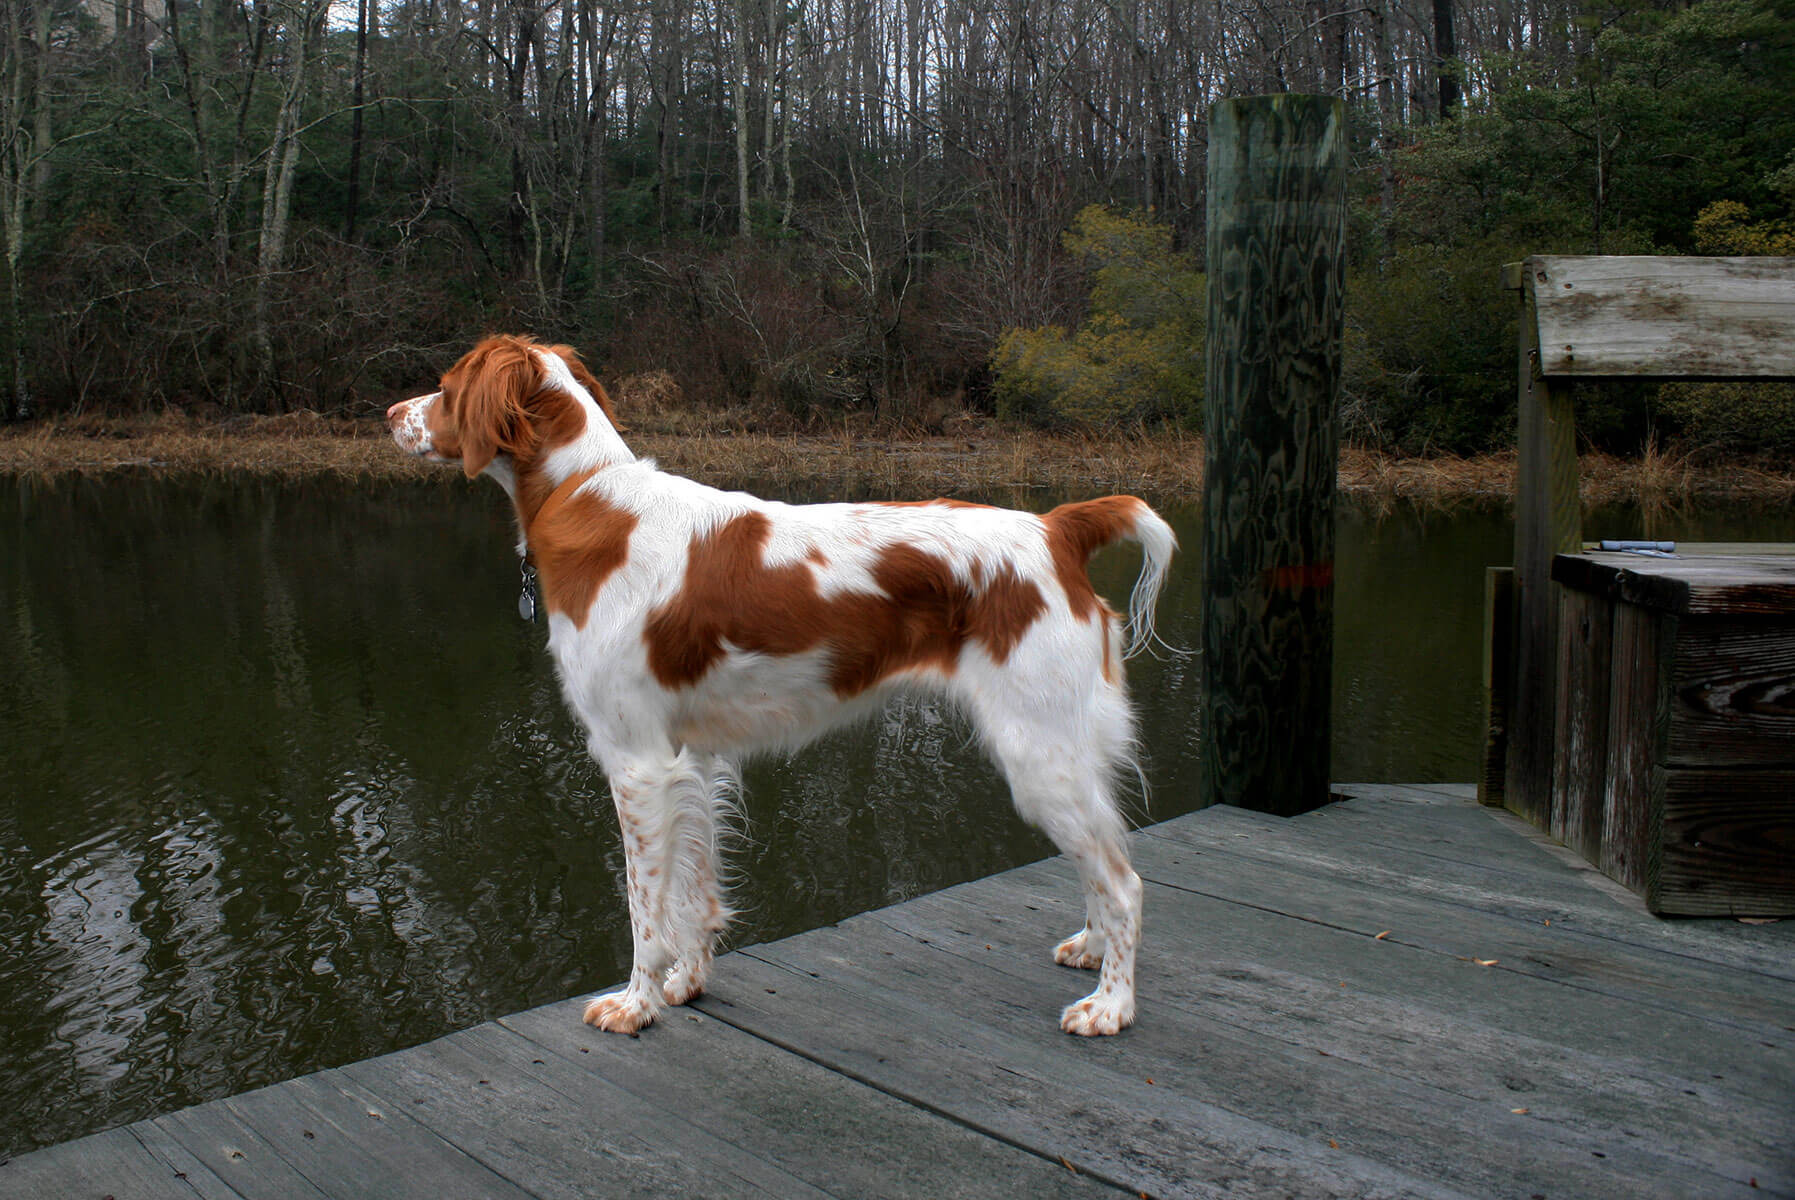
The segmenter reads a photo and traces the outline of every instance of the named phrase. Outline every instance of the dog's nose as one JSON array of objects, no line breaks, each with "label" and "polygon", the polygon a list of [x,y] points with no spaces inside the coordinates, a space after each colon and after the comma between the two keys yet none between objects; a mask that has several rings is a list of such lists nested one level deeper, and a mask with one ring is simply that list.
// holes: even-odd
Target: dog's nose
[{"label": "dog's nose", "polygon": [[386,419],[389,427],[402,418],[403,412],[409,404],[410,400],[402,400],[389,407],[386,411]]}]

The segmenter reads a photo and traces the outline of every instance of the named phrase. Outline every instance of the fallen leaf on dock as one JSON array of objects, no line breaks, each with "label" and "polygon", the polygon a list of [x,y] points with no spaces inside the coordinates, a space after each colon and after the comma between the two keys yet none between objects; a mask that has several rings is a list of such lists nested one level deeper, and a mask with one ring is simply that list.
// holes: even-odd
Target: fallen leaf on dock
[{"label": "fallen leaf on dock", "polygon": [[1374,940],[1383,940],[1387,938],[1391,931],[1389,930],[1384,930],[1375,935]]},{"label": "fallen leaf on dock", "polygon": [[1526,1107],[1512,1108],[1511,1113],[1518,1115],[1526,1115],[1531,1111]]},{"label": "fallen leaf on dock", "polygon": [[1499,960],[1494,959],[1486,960],[1474,958],[1471,960],[1477,965],[1487,967],[1498,965]]}]

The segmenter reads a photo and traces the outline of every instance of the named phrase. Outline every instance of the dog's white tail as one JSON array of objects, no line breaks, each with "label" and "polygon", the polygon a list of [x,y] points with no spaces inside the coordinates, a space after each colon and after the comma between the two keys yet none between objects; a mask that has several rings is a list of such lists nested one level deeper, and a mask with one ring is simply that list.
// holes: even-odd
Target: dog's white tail
[{"label": "dog's white tail", "polygon": [[1143,566],[1129,598],[1124,658],[1132,657],[1159,639],[1155,631],[1157,601],[1165,583],[1176,544],[1176,537],[1169,524],[1143,502],[1134,533],[1143,554]]}]

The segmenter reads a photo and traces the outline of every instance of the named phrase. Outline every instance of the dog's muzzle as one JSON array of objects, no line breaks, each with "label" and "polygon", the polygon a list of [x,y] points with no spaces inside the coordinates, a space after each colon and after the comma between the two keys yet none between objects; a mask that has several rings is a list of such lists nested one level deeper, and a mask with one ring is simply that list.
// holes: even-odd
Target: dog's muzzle
[{"label": "dog's muzzle", "polygon": [[386,414],[386,422],[397,445],[406,452],[417,455],[427,455],[432,449],[431,439],[425,419],[430,404],[437,398],[437,393],[401,401],[389,407]]}]

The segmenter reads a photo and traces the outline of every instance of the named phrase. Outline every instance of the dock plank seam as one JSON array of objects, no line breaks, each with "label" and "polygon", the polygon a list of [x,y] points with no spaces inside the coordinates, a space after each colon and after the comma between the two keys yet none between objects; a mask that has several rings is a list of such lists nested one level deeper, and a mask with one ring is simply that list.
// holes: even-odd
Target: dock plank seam
[{"label": "dock plank seam", "polygon": [[[1185,1177],[1165,1182],[1166,1163],[1145,1166],[1146,1177],[1122,1185],[1130,1192],[1221,1199],[1225,1196],[1288,1196],[1291,1170],[1316,1171],[1334,1183],[1315,1194],[1437,1200],[1468,1200],[1476,1194],[1443,1183],[1418,1180],[1411,1172],[1374,1157],[1332,1147],[1320,1152],[1318,1138],[1237,1112],[1223,1102],[1170,1092],[1108,1062],[1087,1058],[1079,1060],[1079,1086],[1116,1111],[1097,1119],[1082,1101],[1071,1109],[1034,1114],[1037,1121],[1053,1127],[1046,1138],[1071,1136],[1066,1118],[1081,1117],[1106,1121],[1134,1119],[1117,1115],[1151,1110],[1172,1119],[1166,1105],[1177,1105],[1179,1119],[1172,1121],[1200,1162],[1222,1166],[1222,1181]],[[1007,1055],[1017,1049],[1045,1050],[1050,1060],[1089,1044],[1040,1027],[1034,1009],[1001,1002],[1027,1031],[963,1017],[953,1020],[951,1040],[962,1052],[979,1054],[981,1062],[1033,1090],[1065,1083],[1065,1077],[1023,1068]],[[822,990],[856,1020],[876,1022],[879,1028],[892,1021],[939,1020],[939,1011],[929,1002],[875,979],[868,990],[839,978],[828,978],[799,964],[743,954],[743,965]],[[1076,1147],[1031,1153],[1063,1167],[1069,1163],[1108,1186],[1120,1168],[1143,1168],[1128,1142],[1105,1142],[1119,1168],[1092,1168]],[[754,1011],[754,987],[749,985],[746,1011],[775,1025],[786,1021],[784,1012]],[[888,1069],[899,1078],[915,1074],[912,1068],[894,1060]],[[810,934],[784,942],[802,953]],[[910,1096],[875,1082],[870,1085],[889,1095]],[[994,1139],[1015,1145],[1015,1135],[993,1132]],[[991,1108],[993,1115],[1009,1116],[1016,1110]],[[853,1056],[856,1049],[846,1044],[837,1053]],[[808,1052],[794,1046],[792,1052],[816,1061]],[[743,1002],[720,999],[728,1007]]]},{"label": "dock plank seam", "polygon": [[[217,1177],[192,1151],[163,1131],[157,1130],[151,1121],[138,1121],[123,1128],[132,1137],[152,1160],[166,1166],[174,1178],[180,1181],[180,1186],[192,1192],[197,1200],[244,1200],[242,1193]],[[147,1138],[158,1132],[174,1149],[191,1161],[176,1162],[161,1148],[151,1144]],[[206,1178],[206,1185],[203,1189],[194,1177],[197,1169]]]},{"label": "dock plank seam", "polygon": [[[597,1078],[670,1123],[676,1123],[690,1130],[703,1142],[727,1146],[734,1152],[772,1171],[785,1172],[780,1164],[736,1140],[723,1137],[703,1124],[692,1120],[624,1081],[601,1074]],[[503,1018],[487,1023],[568,1067],[582,1072],[591,1069],[570,1055],[507,1023]],[[546,1089],[577,1107],[582,1102],[531,1071],[532,1076]],[[792,1176],[795,1181],[823,1195],[838,1196],[837,1192],[811,1181]]]},{"label": "dock plank seam", "polygon": [[[701,999],[698,1004],[707,1016],[780,1050],[810,1062],[834,1074],[940,1118],[980,1136],[1013,1148],[1060,1169],[1071,1169],[1088,1178],[1130,1196],[1144,1195],[1137,1186],[1087,1166],[1073,1163],[1042,1148],[1012,1137],[932,1102],[921,1095],[885,1085],[842,1064],[810,1052],[786,1039],[762,1031],[731,1016],[721,1005],[707,1004]],[[791,966],[755,953],[752,947],[732,952],[796,977],[804,977],[807,973]]]},{"label": "dock plank seam", "polygon": [[[494,1194],[510,1193],[538,1200],[542,1198],[428,1125],[349,1081],[338,1068],[331,1068],[274,1086],[284,1088],[310,1081],[368,1112],[369,1118],[394,1131],[403,1129],[428,1145],[438,1146],[474,1165],[491,1177]],[[269,1121],[243,1109],[243,1101],[258,1094],[253,1092],[223,1099],[219,1104],[247,1128],[255,1131],[277,1157],[324,1196],[339,1196],[344,1193],[315,1176],[315,1170],[283,1149]],[[300,1099],[296,1106],[310,1110],[322,1122],[338,1130],[350,1144],[358,1144],[356,1131],[343,1125],[329,1113]],[[176,1133],[174,1139],[197,1154],[198,1148],[190,1146]]]},{"label": "dock plank seam", "polygon": [[[1020,932],[1020,924],[949,896],[936,902],[928,914],[915,912],[917,928],[938,928],[944,924],[957,934],[952,943],[929,941],[930,948],[948,949],[960,958],[1002,971],[1028,960],[1025,955],[1035,938]],[[1298,1027],[1301,1038],[1269,1031],[1262,1012],[1246,1011],[1231,1018],[1195,992],[1159,995],[1153,1007],[1189,1014],[1206,1023],[1253,1037],[1262,1037],[1299,1050],[1314,1049],[1375,1075],[1409,1079],[1421,1078],[1398,1057],[1388,1061],[1375,1052],[1343,1052],[1334,1043],[1327,1048],[1314,1039],[1314,1026]],[[1501,1023],[1484,1020],[1475,1027],[1492,1039],[1504,1037],[1529,1044],[1535,1054],[1551,1058],[1555,1067],[1571,1057],[1580,1061],[1583,1074],[1595,1079],[1610,1076],[1609,1082],[1627,1085],[1640,1069],[1636,1059],[1610,1051],[1585,1054],[1575,1043],[1558,1045],[1506,1029]],[[1391,1011],[1401,1008],[1442,1029],[1452,1023],[1452,1010],[1398,991],[1363,993],[1365,981],[1359,980],[1356,986],[1366,1000]],[[1658,1070],[1653,1086],[1696,1094],[1686,1089],[1707,1075],[1679,1075]],[[1457,1087],[1435,1074],[1431,1085],[1474,1104],[1490,1101],[1484,1092]],[[1168,939],[1172,947],[1160,952],[1190,962],[1193,945],[1173,932]],[[977,953],[980,942],[995,943],[1005,957],[990,960]],[[904,916],[902,912],[882,923],[900,933],[913,933],[897,923]],[[1628,1122],[1624,1118],[1605,1126],[1612,1132],[1623,1133]],[[1486,1060],[1493,1061],[1502,1056],[1501,1046],[1489,1045]],[[1713,1169],[1699,1159],[1684,1157],[1683,1161],[1694,1168]],[[1438,963],[1438,956],[1422,953],[1412,961]],[[1029,895],[1032,889],[1021,887],[1006,894],[1012,897]],[[1044,900],[1044,907],[1063,915],[1063,907]],[[1321,973],[1294,977],[1311,979],[1321,989]],[[1411,1025],[1400,1017],[1392,1017],[1391,1027]],[[1032,973],[1038,982],[1049,969],[1044,967]],[[1780,1122],[1768,1140],[1780,1140]],[[1162,948],[1167,943],[1154,938]]]},{"label": "dock plank seam", "polygon": [[[1767,963],[1718,962],[1713,958],[1687,953],[1675,947],[1626,938],[1598,929],[1578,927],[1560,930],[1569,937],[1596,941],[1643,955],[1660,956],[1704,970],[1720,969],[1780,983],[1795,983],[1795,957],[1786,973],[1771,968]],[[1222,844],[1210,844],[1155,830],[1140,830],[1140,834],[1191,852],[1220,855],[1239,863],[1275,862],[1290,870],[1300,870],[1307,864],[1324,864],[1322,857],[1298,850],[1269,855],[1256,854]],[[1412,894],[1412,899],[1474,913],[1523,928],[1530,927],[1533,919],[1508,912],[1482,907],[1443,890]],[[1161,879],[1166,885],[1232,902],[1258,906]],[[1525,874],[1492,867],[1484,869],[1525,878]],[[1347,880],[1348,885],[1371,887],[1371,880]],[[1604,902],[1611,898],[1604,888],[1599,893]],[[1647,917],[1643,905],[1636,905],[1636,912]],[[1563,906],[1562,911],[1576,916],[1575,910]],[[1425,854],[1420,851],[1406,851],[1411,854]],[[1458,861],[1441,857],[1442,862]]]},{"label": "dock plank seam", "polygon": [[[1515,966],[1506,961],[1495,961],[1483,969],[1505,971],[1556,986],[1612,1000],[1623,1000],[1756,1036],[1763,1032],[1765,1025],[1695,1011],[1645,995],[1590,985]],[[1190,894],[1371,939],[1377,935],[1328,920],[1234,898],[1193,887],[1143,877],[1144,880]],[[1402,939],[1392,932],[1382,940],[1462,962],[1470,959],[1447,948]],[[1524,927],[1526,922],[1487,913],[1468,906],[1456,905],[1466,911],[1477,912]],[[1661,953],[1640,948],[1629,943],[1614,942],[1645,954]],[[1688,959],[1713,970],[1713,963]],[[1572,937],[1591,937],[1595,936],[1566,931]]]},{"label": "dock plank seam", "polygon": [[[1478,1113],[1511,1124],[1517,1119],[1490,1107],[1490,1100],[1387,1069],[1378,1064],[1341,1058],[1338,1069],[1375,1076],[1390,1095],[1404,1097],[1415,1111],[1452,1111],[1468,1122]],[[984,973],[1021,984],[1036,984],[1058,970],[1043,963],[1020,975],[1014,946],[1001,958],[989,961],[962,951],[949,941],[886,925],[890,933],[900,936],[918,956],[943,954],[971,969],[969,974]],[[770,964],[798,978],[807,976],[848,996],[863,997],[870,994],[859,985],[864,983],[879,1002],[905,1009],[918,1002],[909,992],[880,990],[877,973],[866,965],[843,964],[850,976],[860,981],[852,985],[842,978],[822,978],[793,961]],[[1656,1171],[1675,1167],[1681,1172],[1680,1183],[1694,1188],[1686,1194],[1712,1194],[1720,1186],[1741,1182],[1707,1163],[1672,1152],[1653,1151],[1649,1155]],[[1194,1027],[1223,1032],[1240,1046],[1265,1045],[1264,1031],[1214,1019],[1209,1013],[1184,1003],[1162,1003],[1161,1014],[1180,1014]],[[1272,1122],[1223,1100],[1208,1100],[1205,1106],[1270,1132],[1318,1145],[1310,1134]],[[1527,1127],[1536,1147],[1550,1147],[1573,1158],[1581,1148],[1581,1139],[1553,1128]],[[1291,1064],[1307,1060],[1310,1047],[1282,1038],[1269,1038],[1283,1049],[1271,1052]],[[937,914],[917,919],[923,929],[954,925]],[[1114,1066],[1091,1066],[1092,1077],[1116,1075]],[[1629,1159],[1628,1168],[1637,1180],[1645,1159]],[[961,1024],[996,1032],[996,1026],[976,1019]],[[829,931],[855,942],[863,940],[847,928]],[[1389,1166],[1385,1159],[1374,1157],[1365,1161]],[[811,949],[831,959],[832,951]],[[961,939],[972,937],[967,931],[960,931]],[[809,944],[805,939],[790,939],[794,943]]]}]

